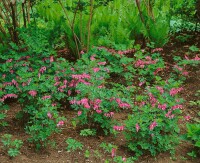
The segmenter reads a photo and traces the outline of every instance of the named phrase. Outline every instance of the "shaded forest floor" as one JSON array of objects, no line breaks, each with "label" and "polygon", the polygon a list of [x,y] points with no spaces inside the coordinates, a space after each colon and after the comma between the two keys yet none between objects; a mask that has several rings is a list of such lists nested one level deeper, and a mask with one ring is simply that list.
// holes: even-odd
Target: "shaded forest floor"
[{"label": "shaded forest floor", "polygon": [[[99,146],[102,142],[111,143],[116,145],[119,147],[116,154],[123,157],[129,157],[134,154],[130,152],[125,148],[125,140],[122,134],[116,138],[112,136],[104,136],[84,137],[79,135],[80,129],[74,128],[71,122],[71,119],[76,116],[77,113],[70,109],[61,109],[61,114],[67,117],[68,124],[64,125],[62,133],[54,135],[50,138],[57,143],[53,147],[37,152],[34,149],[32,145],[27,142],[28,135],[24,131],[24,127],[19,120],[15,119],[15,114],[22,108],[16,103],[12,102],[10,105],[10,109],[7,114],[8,115],[6,120],[9,122],[9,127],[5,128],[1,133],[0,131],[0,136],[6,133],[12,134],[15,138],[23,140],[24,144],[21,150],[21,154],[17,157],[13,159],[11,159],[6,155],[2,149],[0,149],[0,163],[77,163],[84,163],[88,162],[99,163],[104,163],[106,159],[111,159],[111,153],[105,153]],[[189,67],[188,70],[189,74],[183,86],[184,90],[181,95],[185,100],[183,112],[182,115],[190,115],[192,119],[196,117],[198,112],[199,111],[197,107],[189,105],[189,101],[194,101],[199,98],[194,95],[200,88],[200,69],[197,67]],[[183,58],[186,53],[190,58],[194,58],[195,55],[200,53],[188,53],[190,45],[195,45],[200,49],[200,35],[198,32],[195,36],[183,43],[178,41],[174,38],[165,46],[162,55],[165,61],[169,65],[174,65],[173,56],[177,55]],[[192,151],[193,149],[192,145],[183,141],[176,149],[176,158],[172,159],[169,153],[164,153],[160,154],[154,158],[148,154],[140,158],[139,163],[143,163],[147,162],[152,163],[168,163],[172,162],[179,163],[197,163],[199,158],[193,159],[186,154]],[[67,145],[65,141],[69,136],[83,143],[85,148],[81,151],[71,152],[67,152],[65,149]],[[128,113],[125,112],[116,114],[114,118],[120,120],[126,119]],[[181,128],[181,132],[185,133],[186,129],[183,124],[184,122],[180,122]],[[90,153],[89,158],[86,158],[84,153],[87,149]],[[168,72],[164,75],[166,75],[170,72]],[[2,145],[0,142],[0,146]]]}]

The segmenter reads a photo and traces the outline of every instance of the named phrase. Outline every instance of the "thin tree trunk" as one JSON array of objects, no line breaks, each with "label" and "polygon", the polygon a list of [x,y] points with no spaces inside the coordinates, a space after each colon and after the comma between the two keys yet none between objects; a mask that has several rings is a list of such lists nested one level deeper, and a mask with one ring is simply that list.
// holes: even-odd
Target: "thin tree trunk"
[{"label": "thin tree trunk", "polygon": [[88,23],[88,31],[87,44],[87,53],[89,51],[90,45],[91,30],[91,24],[93,15],[94,1],[95,0],[90,0],[90,15]]},{"label": "thin tree trunk", "polygon": [[82,29],[82,11],[80,11],[80,28],[79,26],[80,30],[80,36],[81,48],[83,46],[83,42]]},{"label": "thin tree trunk", "polygon": [[16,10],[16,1],[14,0],[10,2],[10,4],[12,15],[11,13],[13,28],[13,38],[14,36],[13,40],[14,39],[13,41],[17,44],[18,44],[18,40],[17,25]]},{"label": "thin tree trunk", "polygon": [[23,17],[24,23],[24,27],[26,27],[26,19],[25,6],[26,1],[24,0],[24,2],[22,2],[22,7]]},{"label": "thin tree trunk", "polygon": [[[145,21],[144,17],[142,13],[142,10],[141,9],[139,0],[135,0],[136,2],[137,7],[140,15],[140,18],[145,27],[147,31],[148,36],[149,34],[149,28]],[[142,46],[144,46],[146,43],[145,37],[144,36],[142,40],[143,44]]]},{"label": "thin tree trunk", "polygon": [[139,0],[135,0],[136,2],[137,7],[139,12],[142,23],[146,26],[146,25],[142,12],[140,7],[140,3]]},{"label": "thin tree trunk", "polygon": [[30,22],[30,14],[31,8],[31,4],[30,0],[28,0],[27,11],[27,20],[29,24]]},{"label": "thin tree trunk", "polygon": [[81,42],[80,41],[75,33],[73,29],[73,25],[72,25],[67,13],[65,8],[62,3],[61,0],[58,0],[58,1],[60,4],[64,12],[69,24],[71,30],[73,35],[76,47],[77,55],[78,53],[78,58],[80,58],[80,54],[79,50],[78,43],[77,41]]}]

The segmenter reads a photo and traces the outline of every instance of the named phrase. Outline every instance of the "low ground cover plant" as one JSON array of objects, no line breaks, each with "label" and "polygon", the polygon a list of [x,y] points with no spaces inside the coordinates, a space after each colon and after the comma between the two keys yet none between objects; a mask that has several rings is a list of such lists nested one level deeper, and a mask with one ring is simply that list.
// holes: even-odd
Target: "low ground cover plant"
[{"label": "low ground cover plant", "polygon": [[19,155],[20,153],[20,148],[22,147],[23,143],[21,140],[17,139],[13,139],[12,135],[8,134],[4,134],[1,139],[1,141],[3,145],[2,147],[5,151],[6,153],[7,151],[8,156],[12,158],[13,157],[15,157]]}]

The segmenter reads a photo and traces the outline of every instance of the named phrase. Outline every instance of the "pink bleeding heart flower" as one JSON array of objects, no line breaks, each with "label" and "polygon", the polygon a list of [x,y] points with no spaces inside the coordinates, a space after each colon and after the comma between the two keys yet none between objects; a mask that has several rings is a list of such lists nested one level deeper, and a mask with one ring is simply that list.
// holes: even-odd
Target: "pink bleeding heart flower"
[{"label": "pink bleeding heart flower", "polygon": [[63,126],[64,125],[64,121],[60,120],[62,121],[60,121],[57,123],[57,127]]},{"label": "pink bleeding heart flower", "polygon": [[154,120],[154,122],[150,124],[149,129],[152,130],[157,126],[157,124]]},{"label": "pink bleeding heart flower", "polygon": [[37,95],[37,91],[33,90],[31,90],[28,92],[32,97],[33,95],[33,97]]},{"label": "pink bleeding heart flower", "polygon": [[192,117],[188,115],[184,117],[186,121],[189,121],[191,118]]},{"label": "pink bleeding heart flower", "polygon": [[140,129],[140,128],[139,124],[136,124],[135,126],[137,133]]},{"label": "pink bleeding heart flower", "polygon": [[48,118],[50,118],[51,120],[52,116],[52,115],[49,111],[47,114]]},{"label": "pink bleeding heart flower", "polygon": [[116,148],[112,148],[111,154],[112,158],[116,156]]},{"label": "pink bleeding heart flower", "polygon": [[78,111],[78,115],[79,117],[82,113],[82,111]]}]

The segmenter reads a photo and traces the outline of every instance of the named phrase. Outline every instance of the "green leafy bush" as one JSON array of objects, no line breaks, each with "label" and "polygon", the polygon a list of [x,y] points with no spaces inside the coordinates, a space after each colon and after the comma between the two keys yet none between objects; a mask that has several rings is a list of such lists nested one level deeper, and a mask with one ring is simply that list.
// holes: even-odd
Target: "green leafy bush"
[{"label": "green leafy bush", "polygon": [[15,157],[19,155],[20,153],[20,149],[23,143],[22,141],[17,139],[13,140],[12,135],[8,134],[4,134],[1,139],[1,141],[3,144],[3,148],[7,153],[10,157]]},{"label": "green leafy bush", "polygon": [[179,115],[181,111],[179,110],[184,106],[180,105],[182,100],[178,100],[180,102],[177,102],[177,93],[182,88],[173,88],[178,86],[178,83],[171,79],[172,80],[168,80],[168,84],[161,82],[163,84],[152,87],[147,88],[144,95],[136,95],[136,105],[133,109],[133,114],[129,115],[128,119],[126,120],[125,131],[125,136],[127,140],[127,145],[130,150],[135,152],[135,156],[137,157],[141,155],[146,151],[149,151],[153,156],[160,152],[165,151],[169,151],[174,155],[174,147],[178,144],[179,140],[179,136],[178,135],[180,130],[178,124]]},{"label": "green leafy bush", "polygon": [[200,148],[200,124],[196,123],[197,124],[189,124],[189,123],[186,125],[187,129],[187,133],[186,135],[187,139],[191,141],[194,145],[196,147]]},{"label": "green leafy bush", "polygon": [[83,148],[83,144],[80,142],[72,138],[68,138],[66,141],[67,145],[68,145],[66,149],[68,151],[75,151],[79,149],[80,150],[84,149]]}]

